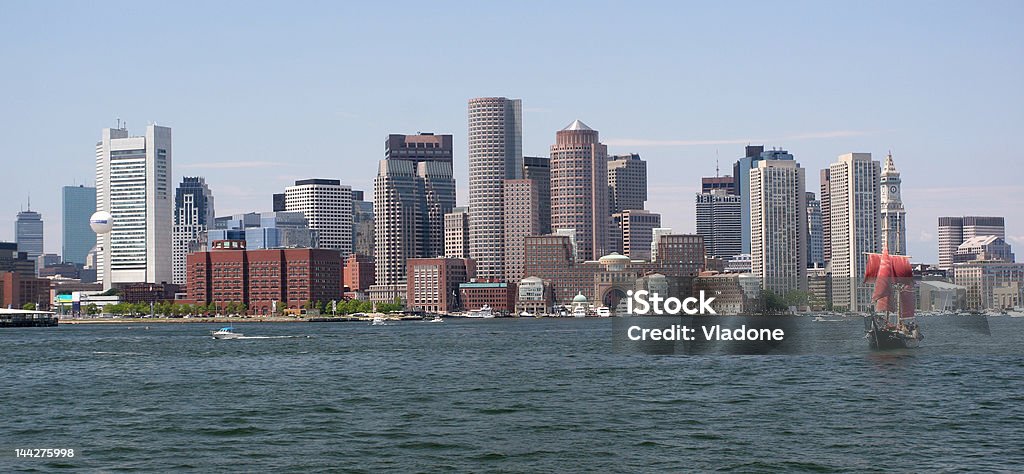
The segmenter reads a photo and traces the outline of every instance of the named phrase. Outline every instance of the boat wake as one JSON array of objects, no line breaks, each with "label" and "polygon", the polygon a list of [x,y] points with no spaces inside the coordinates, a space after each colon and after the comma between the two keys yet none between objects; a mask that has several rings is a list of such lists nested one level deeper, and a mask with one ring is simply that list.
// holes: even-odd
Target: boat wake
[{"label": "boat wake", "polygon": [[284,335],[280,336],[240,336],[233,339],[243,339],[247,340],[256,339],[276,339],[299,338],[309,338],[312,336],[290,335]]}]

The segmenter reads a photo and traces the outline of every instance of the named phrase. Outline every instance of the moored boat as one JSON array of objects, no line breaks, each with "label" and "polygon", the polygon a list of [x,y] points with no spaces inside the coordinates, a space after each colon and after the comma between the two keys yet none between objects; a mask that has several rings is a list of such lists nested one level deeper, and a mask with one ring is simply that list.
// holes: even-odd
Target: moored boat
[{"label": "moored boat", "polygon": [[865,337],[872,349],[881,350],[919,347],[923,337],[915,318],[916,301],[912,268],[909,261],[909,257],[900,255],[890,255],[886,247],[881,254],[869,253],[865,276],[866,281],[874,281],[872,299],[876,313],[865,317]]}]

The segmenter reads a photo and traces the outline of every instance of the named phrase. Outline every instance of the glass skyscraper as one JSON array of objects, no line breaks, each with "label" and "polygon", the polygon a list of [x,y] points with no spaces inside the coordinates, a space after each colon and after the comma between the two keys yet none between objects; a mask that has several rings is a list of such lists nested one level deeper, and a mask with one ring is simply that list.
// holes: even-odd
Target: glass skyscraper
[{"label": "glass skyscraper", "polygon": [[63,262],[84,265],[88,253],[96,245],[96,234],[90,229],[89,219],[96,209],[96,187],[77,186],[63,186],[62,191],[62,254]]}]

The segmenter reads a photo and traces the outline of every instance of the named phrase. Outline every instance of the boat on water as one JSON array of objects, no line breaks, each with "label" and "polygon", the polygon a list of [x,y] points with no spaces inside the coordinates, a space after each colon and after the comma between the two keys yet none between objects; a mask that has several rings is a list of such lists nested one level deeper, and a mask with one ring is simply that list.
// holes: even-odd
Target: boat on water
[{"label": "boat on water", "polygon": [[382,316],[377,315],[373,318],[370,325],[375,326],[383,326],[388,325],[385,318]]},{"label": "boat on water", "polygon": [[426,320],[427,322],[436,323],[440,323],[444,322],[443,318],[439,315],[435,315],[433,318],[433,319]]},{"label": "boat on water", "polygon": [[609,308],[605,306],[604,306],[597,308],[596,311],[597,316],[602,317],[609,317],[611,316],[611,312]]},{"label": "boat on water", "polygon": [[228,326],[212,332],[211,334],[214,339],[237,339],[243,337],[243,334],[234,332],[233,327]]},{"label": "boat on water", "polygon": [[466,318],[495,318],[491,306],[485,304],[478,310],[471,310],[466,312]]},{"label": "boat on water", "polygon": [[865,337],[872,349],[879,350],[911,348],[918,347],[923,337],[915,318],[916,301],[912,268],[908,256],[898,255],[890,255],[886,246],[881,254],[869,252],[864,281],[874,281],[872,297],[875,312],[865,317]]}]

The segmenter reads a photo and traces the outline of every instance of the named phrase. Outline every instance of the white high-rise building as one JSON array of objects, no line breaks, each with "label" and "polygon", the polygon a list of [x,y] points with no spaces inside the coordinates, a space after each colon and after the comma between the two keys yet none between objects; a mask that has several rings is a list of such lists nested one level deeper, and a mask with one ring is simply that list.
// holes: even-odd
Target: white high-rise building
[{"label": "white high-rise building", "polygon": [[502,97],[472,98],[468,104],[469,212],[469,231],[470,255],[476,262],[478,278],[491,278],[499,280],[505,278],[504,191],[504,179],[522,179],[523,166],[522,139],[522,108],[520,99],[509,99]]},{"label": "white high-rise building", "polygon": [[352,191],[350,186],[340,184],[340,180],[324,179],[308,179],[299,181],[285,189],[285,211],[301,211],[306,218],[309,228],[319,232],[319,247],[338,250],[344,259],[352,252]]},{"label": "white high-rise building", "polygon": [[149,125],[144,136],[130,137],[126,128],[104,129],[100,140],[96,145],[96,210],[110,212],[113,219],[113,228],[110,233],[97,235],[97,277],[107,290],[116,284],[144,282],[149,283],[170,283],[172,279],[172,146],[172,136],[170,127]]},{"label": "white high-rise building", "polygon": [[765,160],[757,163],[757,167],[749,171],[749,179],[752,273],[760,279],[763,288],[783,296],[792,291],[807,291],[806,264],[808,243],[806,194],[805,189],[805,170],[792,160]]},{"label": "white high-rise building", "polygon": [[829,167],[830,235],[831,258],[828,265],[832,280],[832,302],[835,307],[855,311],[867,311],[871,304],[871,287],[862,283],[864,277],[867,253],[881,251],[880,194],[881,172],[879,161],[872,160],[871,153],[850,153],[842,155]]},{"label": "white high-rise building", "polygon": [[906,211],[901,199],[901,181],[900,174],[895,167],[891,153],[886,158],[881,177],[881,219],[882,245],[887,246],[889,254],[907,255],[906,216]]},{"label": "white high-rise building", "polygon": [[711,257],[729,259],[742,253],[742,234],[741,204],[742,196],[728,194],[726,189],[713,189],[706,193],[696,194],[696,226],[697,234],[703,236],[707,255]]},{"label": "white high-rise building", "polygon": [[177,285],[186,285],[186,262],[188,254],[199,250],[206,241],[206,233],[213,226],[215,218],[213,196],[203,177],[184,177],[175,193],[172,236],[173,248],[172,255],[173,283]]},{"label": "white high-rise building", "polygon": [[445,257],[454,258],[469,258],[469,249],[468,242],[469,227],[468,210],[464,207],[457,207],[444,216],[445,248]]}]

